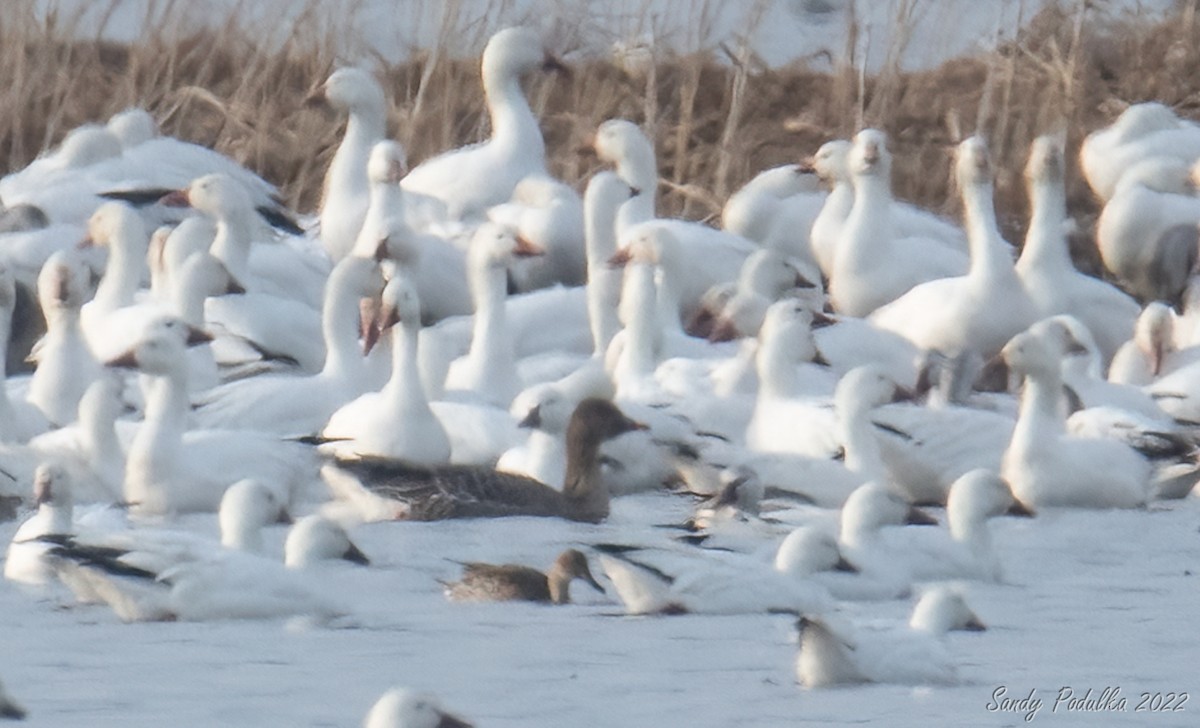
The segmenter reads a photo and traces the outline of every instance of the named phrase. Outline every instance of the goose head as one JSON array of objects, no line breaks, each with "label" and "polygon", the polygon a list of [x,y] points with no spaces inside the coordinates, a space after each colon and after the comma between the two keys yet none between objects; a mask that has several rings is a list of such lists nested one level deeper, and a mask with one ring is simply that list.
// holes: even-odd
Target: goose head
[{"label": "goose head", "polygon": [[364,722],[364,728],[472,728],[471,724],[444,711],[435,697],[427,693],[418,692],[405,688],[394,688],[384,694],[371,709]]},{"label": "goose head", "polygon": [[1062,360],[1063,373],[1072,373],[1097,379],[1102,379],[1102,358],[1099,346],[1089,328],[1077,317],[1067,314],[1059,314],[1035,323],[1028,330],[1040,337]]},{"label": "goose head", "polygon": [[510,200],[525,206],[539,208],[547,208],[569,196],[575,195],[569,187],[547,175],[540,173],[534,173],[526,176],[520,180],[514,188]]},{"label": "goose head", "polygon": [[262,547],[261,530],[265,525],[287,520],[285,505],[277,494],[261,482],[253,479],[243,479],[229,486],[222,497],[218,512],[218,519],[222,545],[228,548],[258,552]]},{"label": "goose head", "polygon": [[386,105],[384,90],[373,74],[363,69],[354,67],[346,67],[335,70],[318,90],[309,95],[305,100],[306,105],[311,106],[325,103],[342,112],[356,113],[363,111],[383,111]]},{"label": "goose head", "polygon": [[817,353],[816,345],[811,333],[815,315],[824,318],[823,314],[815,314],[805,302],[790,297],[771,304],[767,309],[758,333],[760,344],[763,349],[770,347],[777,351],[786,351],[789,355],[788,360],[795,363],[812,361]]},{"label": "goose head", "polygon": [[835,185],[840,182],[848,181],[850,177],[849,160],[852,143],[846,140],[833,140],[822,145],[807,163],[821,180],[831,186]]},{"label": "goose head", "polygon": [[133,107],[111,116],[105,127],[119,140],[123,148],[128,149],[158,136],[159,130],[157,123],[152,115],[143,108]]},{"label": "goose head", "polygon": [[[631,185],[643,184],[644,180],[629,179],[624,172],[624,167],[631,162],[643,162],[654,159],[654,152],[652,144],[644,132],[635,123],[621,119],[612,119],[601,123],[597,130],[593,144],[595,152],[601,161],[615,165],[627,183]],[[652,192],[654,190],[640,189],[635,194]]]},{"label": "goose head", "polygon": [[936,635],[942,635],[949,631],[985,631],[986,627],[970,608],[964,597],[958,590],[945,586],[937,586],[925,592],[914,607],[909,624],[911,629],[930,633]]},{"label": "goose head", "polygon": [[980,522],[993,517],[1008,514],[1026,516],[1032,516],[1032,512],[1015,500],[1009,485],[997,474],[986,469],[975,469],[959,477],[950,487],[946,505],[947,520],[953,535],[967,535]]},{"label": "goose head", "polygon": [[43,462],[36,467],[33,479],[33,493],[35,505],[69,510],[73,503],[72,487],[69,474],[63,466],[54,462]]},{"label": "goose head", "polygon": [[372,148],[368,159],[367,170],[368,178],[372,184],[388,185],[397,185],[408,172],[406,151],[400,143],[390,140],[385,140],[375,144]]},{"label": "goose head", "polygon": [[213,337],[206,332],[189,325],[181,319],[174,317],[162,317],[147,324],[141,339],[133,348],[106,363],[107,367],[136,369],[147,374],[164,376],[186,371],[186,347],[211,342]]},{"label": "goose head", "polygon": [[88,293],[87,278],[86,272],[78,259],[64,251],[60,251],[51,255],[41,269],[37,282],[38,297],[43,311],[77,309],[83,304]]},{"label": "goose head", "polygon": [[302,568],[321,561],[334,560],[343,560],[362,565],[369,565],[369,559],[350,539],[345,529],[340,525],[318,514],[313,514],[300,520],[290,529],[285,544],[285,565],[292,568]]},{"label": "goose head", "polygon": [[956,150],[956,179],[960,189],[965,190],[974,186],[990,184],[993,176],[990,155],[986,142],[980,136],[972,136],[960,142]]},{"label": "goose head", "polygon": [[844,558],[833,534],[824,529],[813,526],[802,526],[795,529],[784,538],[777,551],[774,562],[775,569],[781,573],[805,576],[824,571],[840,571],[850,573],[857,573],[859,569]]},{"label": "goose head", "polygon": [[612,227],[617,211],[622,204],[635,194],[634,190],[614,172],[605,170],[599,172],[592,177],[587,186],[584,197],[584,206],[596,220],[608,221],[608,225]]},{"label": "goose head", "polygon": [[890,402],[907,401],[912,400],[912,393],[900,386],[885,373],[883,369],[875,365],[864,365],[851,370],[841,377],[835,389],[834,398],[834,406],[840,417],[853,417],[856,412],[866,412],[876,407]]},{"label": "goose head", "polygon": [[552,594],[552,601],[559,603],[565,603],[569,600],[568,593],[568,584],[575,579],[581,579],[603,594],[604,590],[591,573],[586,556],[580,551],[576,549],[567,549],[558,556],[548,572],[547,576],[550,583],[560,585],[551,587],[552,591],[563,590],[558,594]]},{"label": "goose head", "polygon": [[1164,358],[1173,347],[1175,315],[1168,305],[1156,301],[1147,304],[1135,323],[1133,341],[1146,359],[1152,374],[1156,377],[1160,374]]},{"label": "goose head", "polygon": [[61,143],[56,157],[61,167],[67,169],[76,169],[90,166],[102,161],[120,156],[123,151],[120,140],[107,128],[90,124],[78,127],[70,132]]},{"label": "goose head", "polygon": [[468,259],[474,269],[506,269],[515,259],[543,255],[545,251],[540,247],[521,237],[514,228],[508,225],[490,221],[482,223],[474,235],[469,248]]},{"label": "goose head", "polygon": [[567,427],[567,442],[576,446],[585,445],[596,447],[603,442],[628,432],[647,429],[645,425],[633,420],[620,411],[612,402],[599,398],[588,398],[583,400],[574,408]]},{"label": "goose head", "polygon": [[80,243],[80,247],[99,246],[107,247],[140,243],[148,247],[150,238],[146,235],[144,225],[140,217],[133,208],[122,202],[113,201],[105,203],[98,207],[88,220],[86,238]]},{"label": "goose head", "polygon": [[1065,151],[1062,137],[1058,135],[1043,135],[1035,139],[1032,145],[1028,161],[1025,168],[1025,177],[1030,187],[1040,184],[1061,184],[1065,176]]},{"label": "goose head", "polygon": [[1055,352],[1047,342],[1035,332],[1027,331],[1013,337],[1002,350],[1001,355],[1011,370],[1022,376],[1043,377],[1053,377],[1060,368],[1061,356],[1056,356]]},{"label": "goose head", "polygon": [[908,503],[899,495],[880,484],[869,482],[859,487],[852,492],[842,507],[841,520],[842,542],[852,544],[861,542],[862,538],[871,536],[884,526],[899,525],[934,525],[937,521],[924,512]]},{"label": "goose head", "polygon": [[214,173],[193,180],[186,189],[169,193],[160,201],[167,206],[189,206],[214,218],[220,218],[235,213],[244,213],[250,211],[252,206],[248,195],[242,185],[226,174]]},{"label": "goose head", "polygon": [[887,146],[887,137],[882,131],[871,129],[864,129],[856,135],[848,156],[847,165],[853,177],[881,177],[886,178],[890,174],[891,156]]},{"label": "goose head", "polygon": [[746,258],[739,273],[738,286],[740,290],[752,292],[774,301],[792,288],[812,288],[820,285],[820,276],[813,271],[800,269],[802,264],[789,258],[776,250],[765,248],[756,251]]},{"label": "goose head", "polygon": [[787,164],[767,169],[759,173],[742,187],[742,191],[751,191],[779,199],[783,199],[798,194],[815,192],[818,190],[817,179],[814,175],[814,170],[810,164]]},{"label": "goose head", "polygon": [[485,48],[482,57],[482,73],[485,79],[502,78],[518,78],[537,69],[562,71],[566,68],[545,49],[540,35],[532,29],[523,27],[511,27],[500,30],[492,36]]}]

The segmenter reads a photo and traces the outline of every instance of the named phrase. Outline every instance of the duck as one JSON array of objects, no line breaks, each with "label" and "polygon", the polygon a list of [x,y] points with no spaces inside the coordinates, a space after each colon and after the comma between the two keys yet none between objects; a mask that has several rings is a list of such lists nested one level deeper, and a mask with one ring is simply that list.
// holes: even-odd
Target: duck
[{"label": "duck", "polygon": [[27,398],[55,426],[64,426],[77,420],[79,402],[87,388],[100,374],[101,368],[88,346],[81,324],[80,312],[86,293],[86,274],[80,261],[67,253],[61,252],[49,256],[38,277],[38,300],[47,321],[47,332],[33,354],[38,364],[30,380]]},{"label": "duck", "polygon": [[1047,506],[1098,508],[1135,508],[1144,506],[1148,498],[1151,467],[1143,457],[1123,442],[1075,437],[1068,434],[1060,404],[1061,391],[1060,357],[1056,357],[1054,344],[1027,330],[1004,346],[1003,357],[1010,368],[1025,379],[1018,419],[1001,465],[1000,474],[1011,486],[1015,497],[1028,507],[1035,509]]},{"label": "duck", "polygon": [[1109,283],[1078,272],[1072,263],[1064,232],[1066,221],[1065,161],[1062,141],[1059,137],[1046,135],[1034,139],[1025,171],[1032,212],[1029,229],[1015,269],[1039,319],[1059,314],[1072,314],[1087,326],[1099,346],[1104,364],[1112,361],[1118,350],[1133,334],[1140,307],[1132,297]]},{"label": "duck", "polygon": [[556,517],[585,522],[600,522],[609,515],[609,494],[599,477],[599,448],[602,442],[645,426],[629,418],[610,402],[595,397],[580,402],[572,414],[567,433],[568,462],[564,488],[561,492],[530,478],[477,467],[457,466],[424,467],[396,460],[364,458],[326,462],[321,473],[335,496],[358,504],[366,517],[374,519],[419,520],[526,515]]},{"label": "duck", "polygon": [[482,55],[481,67],[483,88],[493,131],[491,138],[484,142],[450,151],[422,163],[406,176],[400,186],[407,192],[417,192],[443,201],[449,220],[463,220],[482,217],[488,208],[509,199],[516,184],[530,174],[545,174],[545,146],[537,120],[521,90],[520,82],[524,76],[538,69],[559,70],[564,68],[561,63],[548,54],[537,32],[526,27],[509,27],[496,32],[488,42]]},{"label": "duck", "polygon": [[277,489],[285,501],[311,481],[315,481],[316,465],[307,446],[297,442],[286,442],[253,430],[185,430],[188,412],[186,348],[189,343],[208,341],[211,337],[175,318],[165,317],[149,324],[138,344],[105,365],[111,368],[136,369],[154,380],[146,404],[146,419],[129,446],[124,483],[124,496],[139,512],[153,515],[216,510],[227,485],[250,476]]},{"label": "duck", "polygon": [[326,284],[322,327],[326,345],[326,360],[320,372],[310,376],[297,376],[281,374],[257,376],[224,384],[194,398],[193,421],[200,427],[248,429],[285,436],[304,436],[317,434],[338,408],[361,393],[364,367],[358,348],[359,300],[379,295],[383,283],[378,261],[351,256],[343,259],[336,265]]},{"label": "duck", "polygon": [[1113,274],[1127,291],[1143,301],[1160,300],[1175,304],[1184,292],[1189,275],[1197,257],[1197,226],[1200,221],[1200,201],[1194,197],[1189,165],[1176,159],[1159,157],[1138,162],[1123,172],[1112,197],[1103,208],[1096,224],[1096,240],[1104,267]]},{"label": "duck", "polygon": [[387,102],[382,86],[368,70],[354,67],[343,67],[334,71],[320,87],[305,99],[306,106],[325,104],[347,114],[348,119],[345,131],[325,175],[318,219],[321,244],[334,264],[349,254],[354,246],[367,215],[369,190],[368,160],[373,146],[385,138]]},{"label": "duck", "polygon": [[1140,161],[1158,158],[1174,159],[1189,164],[1200,157],[1200,126],[1180,119],[1169,106],[1156,102],[1129,105],[1109,127],[1092,132],[1085,137],[1080,149],[1080,164],[1086,180],[1099,199],[1106,204],[1114,197],[1127,172]]},{"label": "duck", "polygon": [[1011,247],[999,236],[993,202],[992,165],[986,144],[978,137],[971,137],[958,144],[955,176],[962,191],[971,251],[971,266],[965,275],[920,283],[889,303],[871,312],[870,321],[880,328],[902,334],[924,351],[935,351],[950,358],[974,354],[990,359],[1014,335],[1024,330],[1036,320],[1035,308],[1013,267]]},{"label": "duck", "polygon": [[417,465],[437,466],[451,462],[452,442],[446,428],[432,409],[421,384],[418,368],[418,346],[420,329],[420,305],[416,284],[406,272],[398,271],[383,289],[380,328],[392,332],[392,374],[382,391],[363,394],[337,408],[329,417],[321,431],[322,437],[332,440],[330,450],[344,455],[371,456],[398,459]]},{"label": "duck", "polygon": [[478,562],[464,563],[461,580],[454,582],[443,582],[446,597],[451,601],[463,602],[492,601],[522,601],[548,603],[558,605],[570,603],[569,585],[575,579],[581,579],[603,594],[603,588],[591,574],[585,554],[576,549],[567,549],[558,556],[549,570],[545,573],[529,567],[515,564],[496,565]]},{"label": "duck", "polygon": [[980,631],[987,629],[965,602],[961,595],[946,588],[939,588],[926,593],[916,605],[907,626],[870,630],[836,618],[808,616],[801,617],[796,624],[799,635],[799,649],[796,661],[797,683],[809,689],[859,683],[888,683],[910,685],[951,685],[961,681],[957,666],[944,644],[946,634],[951,630]]},{"label": "duck", "polygon": [[[937,279],[965,274],[970,266],[965,255],[927,237],[895,237],[891,223],[891,156],[887,148],[886,136],[881,131],[866,129],[857,134],[850,153],[849,164],[854,185],[854,203],[838,238],[829,288],[831,301],[836,312],[861,318],[899,297],[918,284]],[[897,265],[896,261],[908,261],[905,265]]]},{"label": "duck", "polygon": [[452,362],[446,374],[444,387],[447,392],[459,391],[469,392],[482,401],[506,409],[521,388],[516,365],[515,352],[507,323],[506,290],[506,269],[515,259],[544,254],[543,250],[518,236],[512,228],[486,221],[474,233],[468,256],[468,278],[475,307],[471,347],[466,355]]},{"label": "duck", "polygon": [[385,692],[372,707],[364,721],[364,728],[473,728],[471,724],[456,716],[445,711],[438,700],[431,694],[418,692],[408,688],[396,687]]}]

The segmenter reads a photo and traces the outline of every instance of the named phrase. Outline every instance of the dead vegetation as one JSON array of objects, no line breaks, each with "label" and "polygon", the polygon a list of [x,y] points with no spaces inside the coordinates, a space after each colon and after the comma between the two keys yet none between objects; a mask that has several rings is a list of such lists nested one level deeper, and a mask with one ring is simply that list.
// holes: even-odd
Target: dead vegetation
[{"label": "dead vegetation", "polygon": [[[983,56],[956,59],[928,72],[905,73],[889,65],[877,76],[863,78],[848,64],[828,75],[796,67],[762,70],[734,48],[719,60],[710,54],[658,58],[640,74],[630,74],[605,61],[576,61],[571,76],[533,78],[528,93],[543,123],[553,173],[578,185],[597,168],[597,160],[579,152],[580,145],[604,118],[625,117],[643,124],[654,133],[663,181],[662,212],[702,219],[716,215],[723,196],[763,168],[800,159],[826,140],[851,134],[860,121],[889,131],[896,157],[895,182],[898,195],[953,216],[958,206],[948,177],[949,148],[959,136],[979,129],[988,136],[997,159],[997,202],[1007,234],[1015,241],[1022,235],[1027,206],[1020,172],[1030,140],[1039,133],[1065,131],[1071,151],[1088,131],[1109,122],[1126,103],[1156,98],[1189,116],[1200,116],[1200,41],[1194,0],[1182,5],[1165,23],[1134,16],[1101,25],[1084,4],[1066,0],[1032,18],[1021,35]],[[245,34],[233,20],[217,28],[180,37],[154,29],[130,46],[87,39],[70,18],[36,18],[29,0],[9,0],[0,18],[0,65],[7,80],[0,93],[0,154],[7,168],[17,170],[79,123],[102,120],[131,104],[147,107],[167,132],[223,151],[279,185],[289,203],[303,211],[315,208],[324,169],[341,132],[333,117],[302,107],[302,99],[335,65],[334,39],[315,30],[272,45]],[[480,139],[488,133],[476,62],[426,55],[380,70],[392,99],[390,131],[405,143],[414,163],[450,147]],[[1076,175],[1069,192],[1071,208],[1087,231],[1098,210],[1089,192]]]}]

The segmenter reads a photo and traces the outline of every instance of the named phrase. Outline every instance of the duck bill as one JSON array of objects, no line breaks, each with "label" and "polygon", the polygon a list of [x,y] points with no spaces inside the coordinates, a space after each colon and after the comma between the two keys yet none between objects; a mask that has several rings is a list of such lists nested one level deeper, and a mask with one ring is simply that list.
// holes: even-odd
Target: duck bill
[{"label": "duck bill", "polygon": [[136,351],[131,349],[116,357],[105,362],[105,366],[109,368],[132,369],[137,369]]},{"label": "duck bill", "polygon": [[174,190],[159,198],[159,204],[169,207],[184,208],[191,207],[190,199],[187,190]]},{"label": "duck bill", "polygon": [[213,342],[213,336],[205,330],[190,326],[188,326],[186,342],[188,346],[195,346],[207,343]]},{"label": "duck bill", "polygon": [[609,268],[624,268],[632,261],[632,253],[628,247],[619,250],[610,257],[607,264]]},{"label": "duck bill", "polygon": [[378,299],[372,298],[365,298],[360,301],[360,312],[362,347],[364,356],[368,356],[380,339],[381,331],[379,327],[380,315],[380,303]]},{"label": "duck bill", "polygon": [[798,174],[816,174],[817,172],[815,164],[815,159],[812,157],[808,157],[801,160],[796,166],[796,170]]},{"label": "duck bill", "polygon": [[345,552],[341,556],[342,559],[360,565],[370,565],[370,560],[355,544],[351,543]]},{"label": "duck bill", "polygon": [[524,258],[541,256],[545,254],[545,250],[521,235],[516,235],[516,245],[513,250],[513,255],[520,258]]},{"label": "duck bill", "polygon": [[938,525],[938,521],[932,516],[926,512],[914,506],[909,508],[905,518],[905,525]]},{"label": "duck bill", "polygon": [[533,429],[541,426],[542,422],[540,414],[540,404],[531,408],[518,424],[519,428]]}]

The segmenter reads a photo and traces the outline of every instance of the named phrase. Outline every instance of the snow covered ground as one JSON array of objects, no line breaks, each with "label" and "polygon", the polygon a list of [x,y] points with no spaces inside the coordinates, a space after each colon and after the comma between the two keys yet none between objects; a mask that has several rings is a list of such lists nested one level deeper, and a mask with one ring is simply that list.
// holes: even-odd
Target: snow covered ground
[{"label": "snow covered ground", "polygon": [[[0,677],[30,711],[30,726],[355,726],[379,693],[398,683],[436,691],[447,707],[481,726],[543,726],[1026,725],[1025,713],[989,712],[995,689],[1005,685],[1008,697],[1025,698],[1032,689],[1043,703],[1032,724],[1098,726],[1195,726],[1200,708],[1200,633],[1195,616],[1200,597],[1200,498],[1133,512],[1046,512],[1032,520],[1004,518],[994,522],[1009,584],[969,586],[969,601],[990,629],[983,633],[954,633],[949,641],[967,684],[951,687],[868,686],[806,691],[794,685],[794,620],[781,615],[625,618],[616,602],[577,581],[572,591],[579,605],[556,608],[516,604],[447,604],[436,580],[458,575],[450,559],[512,561],[545,566],[564,546],[610,540],[657,542],[665,533],[649,525],[682,514],[683,501],[661,494],[618,499],[609,523],[594,526],[529,518],[425,524],[385,523],[360,527],[353,535],[376,563],[370,569],[338,568],[322,577],[355,613],[352,627],[312,628],[273,622],[122,624],[105,608],[68,606],[66,598],[36,598],[0,582]],[[1051,712],[1062,687],[1082,693],[1117,686],[1128,700],[1126,713]],[[1141,692],[1181,692],[1192,696],[1178,713],[1133,713]],[[903,600],[854,607],[868,617],[904,617],[910,604]],[[215,518],[191,517],[189,526],[215,534]],[[9,539],[15,524],[3,524],[0,537]]]}]

